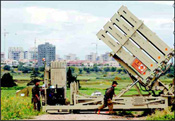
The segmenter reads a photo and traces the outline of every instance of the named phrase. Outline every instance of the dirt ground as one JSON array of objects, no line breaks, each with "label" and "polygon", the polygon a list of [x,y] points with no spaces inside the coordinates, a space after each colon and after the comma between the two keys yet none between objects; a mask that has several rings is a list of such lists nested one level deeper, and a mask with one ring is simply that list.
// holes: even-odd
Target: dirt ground
[{"label": "dirt ground", "polygon": [[92,113],[93,114],[84,114],[86,113],[80,114],[57,114],[54,113],[50,114],[46,114],[34,117],[32,117],[34,118],[29,120],[144,120],[145,117],[128,117],[124,116],[110,115],[104,113],[98,114],[100,115],[96,114]]}]

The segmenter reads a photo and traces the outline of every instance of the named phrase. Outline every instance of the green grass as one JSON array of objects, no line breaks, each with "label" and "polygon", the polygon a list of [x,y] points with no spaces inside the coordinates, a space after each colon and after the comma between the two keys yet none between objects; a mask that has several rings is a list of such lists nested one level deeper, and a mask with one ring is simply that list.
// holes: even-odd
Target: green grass
[{"label": "green grass", "polygon": [[147,116],[146,120],[175,120],[174,113],[174,112],[169,111],[171,110],[170,107],[166,109],[161,111],[157,110],[156,109],[155,113],[151,114],[152,115]]},{"label": "green grass", "polygon": [[12,73],[10,74],[12,75],[14,80],[30,80],[31,78],[30,77],[30,73],[28,74],[24,74],[20,73],[22,74]]},{"label": "green grass", "polygon": [[1,119],[4,120],[9,120],[14,119],[12,120],[27,119],[34,117],[33,116],[42,114],[45,112],[39,112],[34,110],[33,108],[33,104],[31,102],[31,96],[29,97],[20,97],[16,96],[16,92],[18,89],[22,89],[25,87],[21,87],[17,86],[16,87],[8,88],[2,88],[1,86]]},{"label": "green grass", "polygon": [[96,77],[88,76],[78,76],[77,79],[80,80],[89,80],[96,79]]}]

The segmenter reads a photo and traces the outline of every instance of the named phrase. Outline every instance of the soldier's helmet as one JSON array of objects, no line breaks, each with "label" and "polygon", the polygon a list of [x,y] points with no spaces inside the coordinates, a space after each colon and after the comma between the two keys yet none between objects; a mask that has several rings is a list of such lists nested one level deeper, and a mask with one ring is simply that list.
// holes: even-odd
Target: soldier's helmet
[{"label": "soldier's helmet", "polygon": [[113,85],[114,84],[118,85],[117,81],[113,81],[112,84]]},{"label": "soldier's helmet", "polygon": [[38,79],[34,79],[33,82],[35,85],[38,81],[39,82],[41,81]]}]

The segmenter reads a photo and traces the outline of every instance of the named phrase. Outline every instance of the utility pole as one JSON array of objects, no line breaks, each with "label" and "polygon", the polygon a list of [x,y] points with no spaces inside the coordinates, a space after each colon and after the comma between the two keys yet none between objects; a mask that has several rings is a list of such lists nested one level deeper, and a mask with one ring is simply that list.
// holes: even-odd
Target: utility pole
[{"label": "utility pole", "polygon": [[[5,45],[6,41],[6,37],[8,33],[9,34],[9,32],[7,32],[4,28],[4,34],[3,32],[4,36],[4,55],[6,55],[5,53],[6,49],[6,43]],[[5,56],[4,57],[5,60]]]},{"label": "utility pole", "polygon": [[34,55],[35,65],[35,69],[36,67],[36,62],[37,58],[36,49],[36,39],[35,37],[34,46]]},{"label": "utility pole", "polygon": [[92,43],[90,44],[95,44],[96,46],[96,57],[95,55],[96,60],[95,61],[97,60],[97,53],[98,55],[97,50],[98,44],[96,43]]}]

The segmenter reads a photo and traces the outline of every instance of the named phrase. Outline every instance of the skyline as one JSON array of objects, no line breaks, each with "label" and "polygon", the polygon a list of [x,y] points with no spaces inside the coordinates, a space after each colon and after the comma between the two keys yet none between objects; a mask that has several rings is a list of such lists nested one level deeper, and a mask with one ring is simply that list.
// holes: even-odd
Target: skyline
[{"label": "skyline", "polygon": [[[38,56],[38,48],[37,46],[35,50],[35,47],[32,47],[27,50],[26,50],[22,47],[9,47],[8,50],[8,58],[5,59],[7,60],[12,58],[10,57],[9,56],[9,52],[13,51],[11,50],[17,51],[15,50],[21,51],[24,55],[23,54],[24,60],[25,59],[30,60],[34,60],[32,59],[28,59],[31,57],[27,56],[28,57],[25,58],[24,56],[26,56],[25,53],[27,53],[27,55],[28,55],[29,52],[35,53],[36,52]],[[67,56],[70,56],[76,58],[75,60],[77,60],[78,59],[79,61],[79,57],[75,54],[77,53],[68,53],[67,55],[63,55],[63,57],[59,57],[61,56],[58,54],[55,55],[56,59],[54,60],[58,60],[61,59],[66,60]],[[86,56],[90,55],[94,55],[95,57],[96,53],[92,52],[91,51],[88,55],[84,55],[84,58],[80,60],[87,60],[86,57]],[[97,56],[99,57],[96,58],[101,57],[109,53],[110,52],[106,52],[104,53],[103,53]],[[39,46],[47,44],[45,43],[43,44],[42,44]],[[5,54],[3,52],[0,53]],[[46,43],[49,44],[51,43]],[[51,45],[54,46],[56,45]]]},{"label": "skyline", "polygon": [[69,2],[61,2],[57,1],[47,2],[10,2],[6,2],[2,1],[1,8],[1,53],[4,49],[4,38],[3,33],[5,28],[9,33],[6,38],[6,59],[7,57],[8,47],[18,46],[22,46],[27,51],[30,47],[34,47],[34,42],[36,38],[36,46],[43,43],[48,42],[56,46],[56,53],[62,57],[70,53],[75,53],[80,59],[84,59],[84,56],[92,52],[96,53],[96,47],[93,43],[98,43],[98,56],[106,52],[111,52],[110,48],[109,48],[101,41],[99,41],[96,35],[99,30],[103,28],[103,27],[117,11],[122,5],[128,6],[128,9],[140,19],[144,21],[145,25],[147,26],[172,48],[174,38],[173,34],[174,26],[173,20],[174,14],[173,1],[164,2],[158,1],[140,2],[126,1],[122,2],[114,1],[107,2],[107,1],[94,2],[90,1],[86,2]]}]

